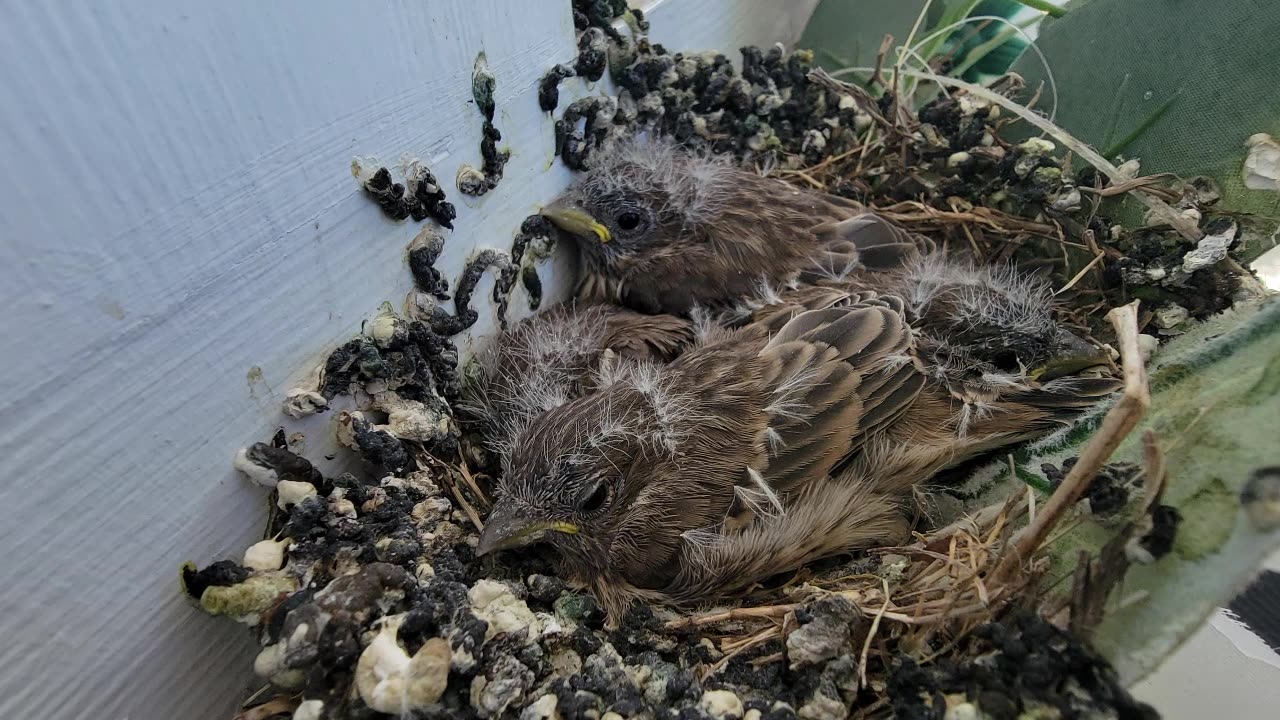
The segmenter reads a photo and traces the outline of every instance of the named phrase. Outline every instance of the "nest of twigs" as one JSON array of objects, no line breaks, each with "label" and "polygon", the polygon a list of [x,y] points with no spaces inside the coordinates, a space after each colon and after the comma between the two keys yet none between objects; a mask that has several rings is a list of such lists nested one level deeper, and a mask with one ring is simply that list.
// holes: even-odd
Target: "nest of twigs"
[{"label": "nest of twigs", "polygon": [[[1110,668],[1084,644],[1129,565],[1167,553],[1171,514],[1159,504],[1165,475],[1158,438],[1145,436],[1144,496],[1100,553],[1081,555],[1073,572],[1052,578],[1046,558],[1072,509],[1150,402],[1138,335],[1178,332],[1182,323],[1220,311],[1250,278],[1235,259],[1232,218],[1210,216],[1214,193],[1201,182],[1125,172],[1012,99],[1016,80],[985,89],[947,78],[927,77],[952,90],[914,111],[902,103],[902,78],[926,73],[878,64],[867,87],[847,84],[809,66],[809,57],[746,49],[742,83],[723,56],[682,59],[641,38],[629,47],[624,99],[595,102],[584,129],[564,120],[556,127],[560,157],[584,162],[595,136],[647,127],[739,157],[792,182],[859,200],[884,216],[983,262],[1039,267],[1053,280],[1072,324],[1119,349],[1125,390],[1042,508],[1029,488],[940,529],[918,533],[913,543],[805,570],[740,599],[729,609],[693,614],[636,606],[618,628],[606,628],[598,604],[551,576],[546,559],[528,554],[499,564],[473,555],[487,502],[485,477],[467,468],[449,407],[459,394],[456,352],[446,338],[476,322],[469,304],[478,278],[491,266],[501,273],[494,300],[503,309],[536,223],[526,222],[511,253],[479,253],[454,288],[455,316],[441,310],[448,289],[433,266],[444,240],[416,242],[409,254],[420,291],[402,318],[386,307],[365,332],[330,356],[317,387],[294,390],[285,409],[296,417],[325,410],[337,394],[355,396],[359,409],[335,413],[338,437],[377,472],[326,478],[279,439],[243,450],[236,467],[276,491],[269,538],[243,564],[228,561],[183,572],[189,593],[210,613],[233,616],[257,628],[263,649],[254,668],[269,684],[241,717],[362,718],[395,714],[436,717],[604,718],[614,716],[770,720],[854,717],[992,717],[1150,714],[1119,687]],[[714,88],[778,100],[767,114],[715,105]],[[1126,194],[1147,208],[1146,224],[1127,231],[1105,215]],[[607,6],[582,14],[585,53],[600,54]],[[1007,141],[1007,123],[1024,120],[1068,149],[1062,156],[1046,140]],[[554,111],[561,68],[540,93]]]}]

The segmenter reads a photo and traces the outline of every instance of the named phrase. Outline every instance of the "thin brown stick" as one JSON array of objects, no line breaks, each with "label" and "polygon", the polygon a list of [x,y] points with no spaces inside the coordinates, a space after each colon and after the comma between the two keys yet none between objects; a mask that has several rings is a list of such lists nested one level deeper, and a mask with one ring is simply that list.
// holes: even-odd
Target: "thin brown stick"
[{"label": "thin brown stick", "polygon": [[[1088,187],[1078,187],[1083,192],[1097,195],[1101,197],[1110,197],[1141,189],[1154,193],[1161,192],[1153,187],[1160,183],[1177,177],[1169,173],[1162,173],[1154,175],[1139,177],[1124,182],[1116,183],[1105,188],[1099,189]],[[1171,199],[1176,199],[1177,193],[1167,192],[1162,194]]]},{"label": "thin brown stick", "polygon": [[483,524],[477,511],[466,498],[465,494],[461,490],[456,481],[455,476],[450,467],[446,465],[425,451],[416,453],[417,458],[420,464],[432,465],[442,469],[444,481],[451,493],[478,531],[483,532]]},{"label": "thin brown stick", "polygon": [[887,579],[882,579],[882,584],[884,596],[884,601],[880,609],[873,619],[872,623],[860,653],[858,666],[859,688],[867,687],[866,667],[872,642],[879,628],[882,619],[890,606],[890,593]]},{"label": "thin brown stick", "polygon": [[778,618],[801,607],[799,603],[757,607],[740,608],[671,620],[664,626],[668,630],[675,630],[701,626],[734,620],[751,619]]},{"label": "thin brown stick", "polygon": [[815,165],[802,170],[786,169],[777,171],[779,175],[799,175],[803,173],[807,173],[812,174],[824,169],[835,163],[851,157],[864,149],[866,145],[861,145],[842,153],[828,158]]},{"label": "thin brown stick", "polygon": [[1147,429],[1143,434],[1143,449],[1144,501],[1141,510],[1142,515],[1148,515],[1156,504],[1160,502],[1167,482],[1167,476],[1165,458],[1157,433],[1151,429]]},{"label": "thin brown stick", "polygon": [[884,84],[881,74],[884,59],[893,44],[893,35],[886,33],[877,52],[874,69],[870,80],[883,86]]},{"label": "thin brown stick", "polygon": [[813,177],[804,170],[792,170],[790,173],[804,180],[818,190],[825,190],[826,186],[821,182]]},{"label": "thin brown stick", "polygon": [[732,658],[748,649],[763,643],[771,639],[779,633],[779,628],[771,627],[746,639],[734,643],[732,649],[724,654],[722,658],[709,668],[705,675],[709,676],[715,674],[724,668]]},{"label": "thin brown stick", "polygon": [[996,572],[996,577],[1005,577],[1032,555],[1067,512],[1081,497],[1098,472],[1145,414],[1150,402],[1146,373],[1138,347],[1138,300],[1114,310],[1107,314],[1117,333],[1124,375],[1123,396],[1104,418],[1098,430],[1080,454],[1079,458],[1057,490],[1046,503],[1039,516],[1015,537]]},{"label": "thin brown stick", "polygon": [[1105,257],[1105,253],[1100,252],[1061,288],[1054,292],[1054,295],[1062,294],[1071,288],[1078,282],[1095,266]]},{"label": "thin brown stick", "polygon": [[491,505],[492,503],[476,482],[467,464],[464,460],[459,463],[458,468],[465,482],[475,495],[478,500],[484,505]]}]

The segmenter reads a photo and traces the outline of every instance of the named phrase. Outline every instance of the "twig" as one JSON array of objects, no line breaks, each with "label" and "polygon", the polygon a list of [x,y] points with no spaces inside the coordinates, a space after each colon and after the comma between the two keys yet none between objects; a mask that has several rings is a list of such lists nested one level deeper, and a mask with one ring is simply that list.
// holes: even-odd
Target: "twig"
[{"label": "twig", "polygon": [[1054,292],[1055,296],[1063,293],[1070,289],[1078,282],[1095,266],[1105,257],[1105,253],[1100,252],[1061,288]]},{"label": "twig", "polygon": [[1160,502],[1166,486],[1167,476],[1165,458],[1157,433],[1151,429],[1147,429],[1143,434],[1143,465],[1144,487],[1144,501],[1141,511],[1141,515],[1148,515],[1156,504]]},{"label": "twig", "polygon": [[835,163],[848,158],[862,151],[865,147],[863,144],[837,155],[828,158],[813,166],[799,170],[793,170],[783,169],[778,171],[778,175],[799,175],[803,173],[807,173],[811,174],[824,169]]},{"label": "twig", "polygon": [[735,620],[747,619],[778,618],[801,607],[800,603],[793,603],[779,605],[744,608],[735,608],[730,610],[676,619],[666,623],[665,629],[670,630],[682,629]]},{"label": "twig", "polygon": [[1135,178],[1100,189],[1083,186],[1078,187],[1079,191],[1103,197],[1110,197],[1141,189],[1151,192],[1160,192],[1165,198],[1176,199],[1177,194],[1171,191],[1159,191],[1154,189],[1161,183],[1167,180],[1177,179],[1172,173],[1161,173],[1153,175]]},{"label": "twig", "polygon": [[725,653],[723,657],[708,669],[705,675],[710,676],[725,668],[732,658],[748,649],[763,643],[773,638],[778,632],[778,628],[771,627],[744,640],[737,642],[731,650]]},{"label": "twig", "polygon": [[1026,493],[1027,495],[1028,522],[1034,522],[1036,515],[1036,496],[1035,489],[1028,484]]},{"label": "twig", "polygon": [[1145,414],[1150,402],[1145,369],[1138,346],[1138,301],[1115,309],[1107,314],[1117,333],[1124,375],[1123,396],[1104,418],[1098,430],[1080,454],[1079,458],[1057,490],[1046,503],[1039,516],[1015,537],[996,572],[995,577],[1004,577],[1016,568],[1037,549],[1070,508],[1079,500],[1101,468]]},{"label": "twig", "polygon": [[886,33],[877,52],[874,69],[871,78],[872,81],[884,87],[884,83],[881,77],[881,72],[883,65],[883,61],[888,51],[892,47],[893,39],[892,34]]},{"label": "twig", "polygon": [[428,464],[443,468],[443,474],[445,482],[448,486],[451,493],[478,531],[483,532],[484,526],[476,509],[472,506],[458,486],[454,474],[449,467],[427,452],[417,452],[417,458],[420,464]]},{"label": "twig", "polygon": [[461,475],[468,486],[483,505],[491,505],[491,502],[475,481],[474,477],[470,472],[466,462],[463,459],[458,466]]},{"label": "twig", "polygon": [[880,623],[890,605],[890,593],[887,579],[882,578],[882,584],[884,595],[884,601],[879,611],[874,617],[861,651],[858,665],[859,687],[863,688],[867,687],[866,667],[872,642],[879,628]]}]

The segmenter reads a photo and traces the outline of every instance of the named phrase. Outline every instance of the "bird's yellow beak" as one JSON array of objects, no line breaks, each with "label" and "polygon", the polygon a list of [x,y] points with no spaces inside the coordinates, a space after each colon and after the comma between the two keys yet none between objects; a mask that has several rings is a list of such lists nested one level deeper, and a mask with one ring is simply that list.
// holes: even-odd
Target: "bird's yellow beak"
[{"label": "bird's yellow beak", "polygon": [[542,539],[552,532],[557,532],[571,535],[580,532],[577,525],[564,521],[542,520],[520,516],[500,501],[494,508],[486,522],[476,549],[477,555],[481,556],[496,551],[529,545]]},{"label": "bird's yellow beak", "polygon": [[1110,363],[1110,355],[1104,350],[1064,330],[1059,332],[1055,356],[1029,374],[1033,380],[1045,381],[1073,374],[1090,367]]},{"label": "bird's yellow beak", "polygon": [[567,232],[584,237],[595,236],[602,243],[609,243],[612,239],[611,234],[608,228],[588,213],[580,209],[573,207],[554,203],[541,210],[540,214],[548,219],[558,227]]}]

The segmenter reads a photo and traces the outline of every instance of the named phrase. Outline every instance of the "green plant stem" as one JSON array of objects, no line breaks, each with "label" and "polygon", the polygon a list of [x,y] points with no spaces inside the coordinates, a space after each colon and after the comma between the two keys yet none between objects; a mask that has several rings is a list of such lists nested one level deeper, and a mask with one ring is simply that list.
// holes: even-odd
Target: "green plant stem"
[{"label": "green plant stem", "polygon": [[1052,17],[1059,18],[1065,16],[1066,10],[1058,6],[1052,4],[1046,0],[1014,0],[1018,3],[1038,11],[1044,12]]},{"label": "green plant stem", "polygon": [[1119,154],[1165,114],[1172,106],[1178,97],[1176,94],[1170,97],[1155,110],[1127,135],[1104,148],[1102,152],[1104,157],[1112,158]]}]

